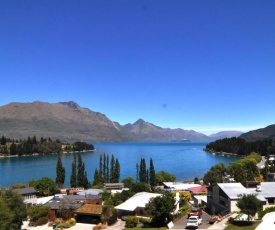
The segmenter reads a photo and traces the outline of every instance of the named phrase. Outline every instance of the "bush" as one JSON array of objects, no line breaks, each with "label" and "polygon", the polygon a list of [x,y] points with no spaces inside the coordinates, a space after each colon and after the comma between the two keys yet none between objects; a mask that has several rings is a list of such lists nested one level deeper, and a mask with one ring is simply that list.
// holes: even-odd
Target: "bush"
[{"label": "bush", "polygon": [[271,207],[267,208],[264,210],[259,211],[258,214],[258,218],[261,219],[262,219],[265,214],[271,212],[275,211],[275,207]]},{"label": "bush", "polygon": [[125,227],[128,228],[132,228],[136,227],[139,221],[138,217],[134,216],[129,216],[126,218],[126,222]]},{"label": "bush", "polygon": [[71,226],[67,223],[61,223],[56,227],[59,228],[70,228]]},{"label": "bush", "polygon": [[75,218],[70,218],[70,219],[65,222],[65,223],[71,225],[69,226],[73,226],[77,223],[76,222]]}]

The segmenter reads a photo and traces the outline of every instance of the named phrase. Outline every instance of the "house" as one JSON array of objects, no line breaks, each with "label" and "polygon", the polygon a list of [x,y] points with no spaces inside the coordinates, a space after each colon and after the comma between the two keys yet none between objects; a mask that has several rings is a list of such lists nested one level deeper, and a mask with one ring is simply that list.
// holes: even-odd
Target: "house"
[{"label": "house", "polygon": [[199,185],[201,186],[192,187],[187,190],[191,193],[191,195],[193,200],[193,204],[197,206],[206,206],[207,204],[207,187],[209,186],[205,185]]},{"label": "house", "polygon": [[124,183],[104,183],[104,189],[107,190],[120,190],[124,188]]},{"label": "house", "polygon": [[74,211],[75,217],[78,223],[82,223],[97,224],[101,221],[100,216],[101,215],[103,210],[103,206],[101,205],[87,204],[85,204],[83,205]]},{"label": "house", "polygon": [[36,204],[37,200],[36,194],[37,192],[34,187],[29,187],[27,188],[15,189],[12,191],[16,192],[22,196],[23,198],[24,203],[29,204]]},{"label": "house", "polygon": [[236,205],[239,199],[239,195],[246,194],[255,194],[262,203],[264,209],[271,206],[275,206],[275,182],[247,182],[246,187],[239,183],[219,183],[215,185],[208,187],[207,204],[208,209],[211,214],[217,214],[224,215],[236,211],[240,211]]},{"label": "house", "polygon": [[50,207],[49,217],[50,221],[57,217],[62,217],[62,211],[64,210],[68,210],[67,214],[66,218],[73,216],[75,210],[76,210],[85,204],[90,204],[102,206],[102,199],[101,195],[64,195],[60,194],[58,195],[52,196],[54,197],[43,204]]},{"label": "house", "polygon": [[189,188],[199,187],[202,185],[192,183],[188,183],[176,182],[163,182],[164,188],[164,190],[173,191],[189,191]]},{"label": "house", "polygon": [[239,195],[242,194],[247,194],[248,192],[246,188],[240,183],[219,183],[215,185],[213,185],[208,187],[207,206],[210,213],[211,214],[216,214],[225,215],[231,212],[237,211],[239,210],[236,205],[236,204],[239,199]]},{"label": "house", "polygon": [[162,196],[162,194],[155,193],[139,192],[141,193],[137,193],[133,196],[127,200],[123,203],[115,207],[118,213],[118,217],[130,215],[134,215],[143,216],[145,215],[145,208],[146,204],[148,204],[151,198],[156,198],[154,197]]}]

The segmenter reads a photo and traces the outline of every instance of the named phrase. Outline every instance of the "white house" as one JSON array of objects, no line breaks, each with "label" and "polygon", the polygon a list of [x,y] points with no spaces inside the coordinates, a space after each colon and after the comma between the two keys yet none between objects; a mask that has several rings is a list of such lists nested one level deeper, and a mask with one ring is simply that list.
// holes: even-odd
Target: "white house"
[{"label": "white house", "polygon": [[115,208],[118,212],[118,216],[120,217],[124,215],[138,215],[143,216],[145,213],[144,209],[145,209],[146,204],[148,204],[150,199],[153,198],[160,196],[162,196],[162,194],[154,193],[141,192],[136,194],[127,200],[123,203],[115,207]]}]

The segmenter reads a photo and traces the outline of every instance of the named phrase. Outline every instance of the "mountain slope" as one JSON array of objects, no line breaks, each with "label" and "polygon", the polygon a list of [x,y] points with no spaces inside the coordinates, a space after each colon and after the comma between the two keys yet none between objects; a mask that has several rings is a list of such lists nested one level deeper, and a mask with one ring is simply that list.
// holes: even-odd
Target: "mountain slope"
[{"label": "mountain slope", "polygon": [[264,128],[259,129],[251,131],[248,132],[241,135],[240,137],[243,138],[248,141],[253,141],[265,139],[275,139],[275,124],[271,125],[270,125]]},{"label": "mountain slope", "polygon": [[0,130],[3,135],[12,138],[26,138],[27,136],[46,137],[57,138],[63,141],[72,141],[76,140],[87,141],[131,141],[136,139],[133,136],[125,131],[123,127],[107,118],[104,114],[98,113],[85,108],[82,108],[74,102],[49,103],[37,101],[30,103],[11,103],[4,106],[0,106]]},{"label": "mountain slope", "polygon": [[188,130],[178,129],[162,128],[154,125],[141,119],[139,119],[133,124],[128,124],[124,125],[124,128],[129,132],[135,135],[144,141],[157,142],[183,141],[209,141],[209,137],[201,133],[196,132],[192,130]]},{"label": "mountain slope", "polygon": [[242,134],[244,133],[240,131],[223,131],[213,134],[209,135],[209,139],[210,138],[213,140],[223,139],[225,138],[238,137]]}]

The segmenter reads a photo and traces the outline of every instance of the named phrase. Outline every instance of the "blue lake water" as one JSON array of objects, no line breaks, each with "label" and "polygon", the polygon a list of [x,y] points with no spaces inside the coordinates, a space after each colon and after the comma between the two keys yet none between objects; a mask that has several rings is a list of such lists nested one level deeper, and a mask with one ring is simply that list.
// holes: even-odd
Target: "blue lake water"
[{"label": "blue lake water", "polygon": [[[192,142],[188,143],[93,143],[97,151],[82,153],[82,159],[85,165],[89,181],[93,181],[94,172],[96,168],[99,168],[99,161],[101,152],[109,155],[110,159],[112,154],[118,159],[121,169],[121,174],[120,179],[130,176],[136,179],[136,164],[140,162],[141,158],[145,158],[147,168],[149,168],[150,158],[152,158],[156,172],[163,170],[175,175],[177,181],[193,180],[195,177],[202,178],[205,173],[214,165],[221,162],[227,165],[232,161],[236,161],[236,157],[227,157],[209,154],[203,151],[205,147],[206,143],[195,143]],[[18,183],[26,183],[31,179],[39,179],[45,176],[50,177],[55,181],[57,156],[55,153],[50,155],[17,157],[5,158],[0,158],[0,187],[8,187],[13,184]],[[71,166],[73,159],[73,153],[61,154],[62,163],[66,170],[65,186],[69,186],[69,182],[71,173]]]}]

